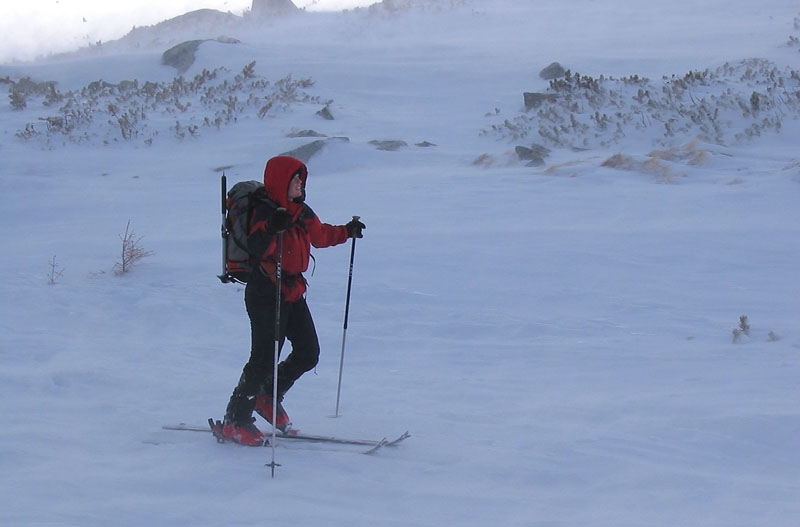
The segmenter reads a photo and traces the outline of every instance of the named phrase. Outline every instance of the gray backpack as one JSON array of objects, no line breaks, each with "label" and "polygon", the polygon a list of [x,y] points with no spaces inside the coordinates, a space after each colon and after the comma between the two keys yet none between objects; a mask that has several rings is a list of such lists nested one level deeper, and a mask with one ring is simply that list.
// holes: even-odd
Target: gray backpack
[{"label": "gray backpack", "polygon": [[222,226],[221,230],[223,242],[222,257],[222,274],[217,277],[224,283],[246,283],[252,270],[251,261],[252,254],[248,250],[247,241],[253,209],[256,203],[268,201],[265,195],[263,183],[255,180],[238,182],[226,193],[226,177],[223,173],[222,180]]}]

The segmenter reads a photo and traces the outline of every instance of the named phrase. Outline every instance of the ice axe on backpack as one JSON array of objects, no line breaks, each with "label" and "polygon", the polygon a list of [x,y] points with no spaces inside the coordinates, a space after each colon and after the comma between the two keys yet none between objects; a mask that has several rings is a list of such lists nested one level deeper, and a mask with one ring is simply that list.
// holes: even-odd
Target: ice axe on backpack
[{"label": "ice axe on backpack", "polygon": [[227,205],[226,201],[227,193],[227,180],[224,171],[221,180],[221,205],[222,221],[221,225],[222,247],[222,274],[218,276],[222,283],[226,283],[230,282],[227,267],[227,259],[229,238],[230,234],[226,224]]}]

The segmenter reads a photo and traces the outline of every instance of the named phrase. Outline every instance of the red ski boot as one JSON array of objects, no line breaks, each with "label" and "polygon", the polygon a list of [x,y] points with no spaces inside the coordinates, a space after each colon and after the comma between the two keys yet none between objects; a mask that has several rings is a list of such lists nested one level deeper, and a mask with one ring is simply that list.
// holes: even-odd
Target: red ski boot
[{"label": "red ski boot", "polygon": [[227,420],[222,424],[221,435],[226,440],[230,440],[243,445],[250,446],[263,446],[267,443],[265,435],[252,423],[237,423]]},{"label": "red ski boot", "polygon": [[[273,399],[271,395],[260,395],[256,397],[255,410],[259,415],[272,424],[273,414]],[[278,402],[276,416],[277,417],[275,425],[278,429],[285,433],[289,431],[291,427],[291,421],[287,413],[280,402]]]}]

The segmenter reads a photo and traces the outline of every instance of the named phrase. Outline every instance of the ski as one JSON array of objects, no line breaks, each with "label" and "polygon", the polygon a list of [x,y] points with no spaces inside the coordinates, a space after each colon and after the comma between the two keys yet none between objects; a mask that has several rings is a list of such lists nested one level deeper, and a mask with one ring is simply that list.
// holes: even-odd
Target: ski
[{"label": "ski", "polygon": [[277,437],[282,438],[303,440],[311,442],[325,442],[343,444],[350,444],[377,447],[376,450],[382,446],[393,446],[410,437],[408,430],[395,439],[390,441],[385,438],[378,440],[356,439],[345,438],[323,435],[305,434],[295,429],[291,429],[285,433],[279,433]]},{"label": "ski", "polygon": [[[280,439],[294,440],[310,442],[342,444],[349,445],[357,445],[371,447],[363,453],[372,453],[385,446],[395,446],[411,436],[408,430],[393,440],[389,440],[385,438],[379,440],[346,438],[334,436],[310,434],[303,433],[296,429],[291,429],[286,432],[278,432],[276,437]],[[215,432],[213,420],[210,420],[210,426],[195,426],[182,423],[171,425],[163,425],[162,428],[167,430],[200,432],[212,432],[219,441],[219,437]]]},{"label": "ski", "polygon": [[387,440],[385,438],[381,440],[377,443],[377,444],[362,452],[363,454],[368,455],[372,454],[378,451],[379,449],[388,444]]}]

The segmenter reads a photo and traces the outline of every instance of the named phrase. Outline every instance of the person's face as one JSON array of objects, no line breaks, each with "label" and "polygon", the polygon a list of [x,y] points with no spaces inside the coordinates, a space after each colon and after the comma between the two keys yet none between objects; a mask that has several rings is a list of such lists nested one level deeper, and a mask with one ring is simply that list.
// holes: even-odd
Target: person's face
[{"label": "person's face", "polygon": [[303,185],[301,177],[299,175],[295,175],[291,180],[289,185],[288,192],[288,196],[289,201],[302,197],[303,193]]}]

